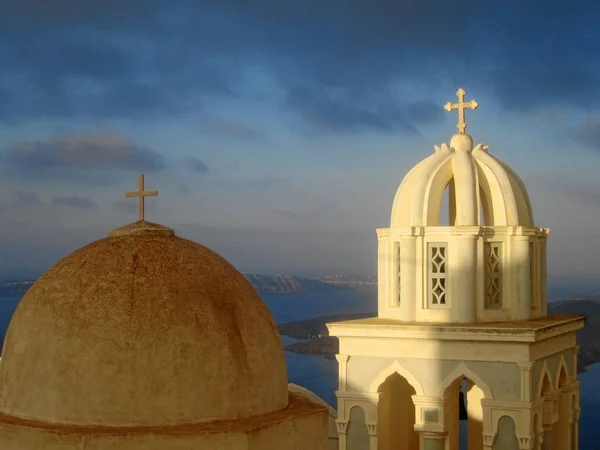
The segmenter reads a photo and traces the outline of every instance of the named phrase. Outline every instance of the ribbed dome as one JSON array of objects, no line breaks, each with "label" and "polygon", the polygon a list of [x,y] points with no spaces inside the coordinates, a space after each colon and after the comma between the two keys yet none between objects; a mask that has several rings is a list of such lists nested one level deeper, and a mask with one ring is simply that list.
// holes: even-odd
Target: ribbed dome
[{"label": "ribbed dome", "polygon": [[40,278],[22,299],[11,321],[6,337],[0,364],[0,412],[17,417],[61,424],[121,426],[147,426],[189,423],[256,416],[286,408],[288,399],[287,376],[283,350],[275,324],[266,306],[243,276],[223,258],[203,246],[175,236],[170,229],[146,222],[138,222],[113,232],[109,237],[85,246],[60,261]]},{"label": "ribbed dome", "polygon": [[[532,210],[526,189],[522,181],[511,169],[498,159],[488,154],[488,147],[480,144],[473,148],[471,137],[465,133],[459,133],[452,138],[450,146],[443,144],[439,147],[435,145],[435,153],[419,163],[407,174],[397,191],[392,208],[391,227],[412,226],[440,226],[440,212],[444,191],[450,187],[450,225],[459,226],[479,225],[510,226],[533,226]],[[481,211],[483,211],[484,223],[481,223]]]}]

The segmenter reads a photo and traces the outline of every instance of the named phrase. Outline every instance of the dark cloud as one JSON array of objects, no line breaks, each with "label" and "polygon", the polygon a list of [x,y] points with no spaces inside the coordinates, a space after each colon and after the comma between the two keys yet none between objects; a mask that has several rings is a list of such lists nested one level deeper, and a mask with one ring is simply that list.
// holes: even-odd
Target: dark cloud
[{"label": "dark cloud", "polygon": [[202,130],[226,136],[247,139],[252,139],[257,137],[261,134],[257,130],[245,124],[233,122],[224,118],[212,117],[205,117],[200,122],[200,126]]},{"label": "dark cloud", "polygon": [[63,179],[65,173],[78,173],[81,179],[81,171],[99,171],[119,169],[153,172],[161,170],[165,167],[164,157],[153,150],[141,147],[129,140],[117,137],[87,136],[68,136],[70,137],[57,138],[46,141],[24,141],[12,144],[5,154],[5,160],[10,169],[19,173],[30,175],[49,176],[59,176]]},{"label": "dark cloud", "polygon": [[[473,0],[446,1],[384,0],[373,2],[365,0],[287,0],[223,1],[109,0],[102,2],[7,0],[0,7],[0,20],[3,75],[0,81],[0,120],[40,117],[133,117],[200,110],[205,97],[252,95],[251,69],[258,67],[271,75],[282,93],[280,100],[286,108],[318,128],[345,131],[358,127],[417,133],[420,126],[440,117],[432,109],[430,93],[435,87],[454,91],[458,85],[494,96],[507,109],[522,111],[558,104],[589,109],[599,103],[600,93],[596,86],[600,73],[600,54],[595,50],[600,36],[600,10],[596,1],[550,2],[541,8],[534,2],[484,2]],[[396,92],[394,85],[415,86],[406,92]],[[246,133],[229,127],[229,135]]]},{"label": "dark cloud", "polygon": [[600,153],[600,118],[595,117],[586,121],[573,131],[572,135],[575,139],[577,141],[591,148]]},{"label": "dark cloud", "polygon": [[189,195],[191,192],[188,185],[186,184],[180,184],[177,188],[177,193],[183,194],[185,195]]},{"label": "dark cloud", "polygon": [[25,191],[19,190],[14,192],[14,201],[13,205],[20,207],[34,206],[43,204],[39,197],[35,192],[31,191]]},{"label": "dark cloud", "polygon": [[86,210],[90,210],[96,208],[97,206],[96,202],[90,199],[85,197],[75,196],[70,196],[68,197],[58,197],[53,199],[52,202],[55,205],[69,206],[74,208]]},{"label": "dark cloud", "polygon": [[208,166],[201,160],[193,155],[190,155],[185,157],[185,165],[190,171],[198,173],[208,173],[210,170]]}]

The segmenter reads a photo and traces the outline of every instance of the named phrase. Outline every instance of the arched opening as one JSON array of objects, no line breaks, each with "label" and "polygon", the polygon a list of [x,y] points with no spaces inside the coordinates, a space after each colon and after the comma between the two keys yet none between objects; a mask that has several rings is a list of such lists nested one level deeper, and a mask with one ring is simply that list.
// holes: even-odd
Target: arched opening
[{"label": "arched opening", "polygon": [[347,450],[362,450],[367,449],[370,447],[368,430],[366,424],[366,418],[364,410],[361,407],[355,406],[350,410],[347,432]]},{"label": "arched opening", "polygon": [[446,402],[446,418],[448,425],[448,437],[451,450],[483,450],[483,409],[480,401],[485,397],[483,390],[467,377],[460,376],[446,388],[444,395]]},{"label": "arched opening", "polygon": [[544,398],[543,415],[544,416],[543,425],[544,432],[543,433],[543,450],[550,450],[551,446],[552,438],[552,433],[551,424],[546,422],[552,417],[552,413],[553,403],[552,399],[549,397],[553,390],[551,382],[547,372],[544,375],[541,383],[540,392],[541,397]]},{"label": "arched opening", "polygon": [[455,194],[454,179],[452,178],[448,183],[444,189],[440,205],[439,220],[437,225],[442,226],[454,226],[456,213],[456,205]]},{"label": "arched opening", "polygon": [[378,450],[394,450],[398,449],[419,450],[419,434],[414,430],[415,418],[415,407],[411,397],[417,393],[404,377],[395,372],[391,375],[379,386],[378,391],[380,393],[378,405],[378,422],[377,426],[378,434]]},{"label": "arched opening", "polygon": [[480,222],[479,222],[481,226],[489,226],[494,225],[493,213],[493,209],[492,205],[491,200],[485,190],[480,186],[479,192],[480,208]]},{"label": "arched opening", "polygon": [[516,426],[512,417],[506,415],[501,417],[498,422],[498,426],[496,436],[494,441],[493,450],[517,450],[520,448],[519,441],[516,434]]},{"label": "arched opening", "polygon": [[552,425],[552,443],[554,448],[567,449],[569,448],[570,436],[570,427],[569,420],[571,404],[570,396],[566,389],[568,385],[568,377],[564,365],[561,365],[558,380],[558,389],[559,393],[557,409],[558,411],[558,420]]}]

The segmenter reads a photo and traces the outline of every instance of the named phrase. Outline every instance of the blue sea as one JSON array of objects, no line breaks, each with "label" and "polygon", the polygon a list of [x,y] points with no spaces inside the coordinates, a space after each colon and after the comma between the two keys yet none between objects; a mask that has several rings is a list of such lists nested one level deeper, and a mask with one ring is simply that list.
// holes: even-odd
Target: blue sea
[{"label": "blue sea", "polygon": [[[368,299],[363,295],[352,292],[341,292],[330,294],[297,294],[267,295],[263,297],[278,324],[312,318],[325,315],[370,312],[376,310],[376,302],[374,298]],[[334,392],[337,388],[337,362],[318,355],[309,355],[286,352],[289,380],[311,390],[335,407],[336,403]],[[600,418],[600,363],[589,367],[587,372],[579,375],[581,382],[581,404],[582,410],[580,422],[580,449],[597,449],[600,438],[600,427],[598,427],[596,417]],[[0,335],[4,335],[12,314],[19,301],[19,297],[0,297]],[[295,341],[295,339],[283,337],[284,346]]]}]

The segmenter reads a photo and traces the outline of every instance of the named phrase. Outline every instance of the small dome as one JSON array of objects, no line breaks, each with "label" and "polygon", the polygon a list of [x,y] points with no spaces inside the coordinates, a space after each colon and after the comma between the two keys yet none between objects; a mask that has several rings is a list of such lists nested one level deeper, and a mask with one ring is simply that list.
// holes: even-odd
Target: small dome
[{"label": "small dome", "polygon": [[[407,174],[397,191],[392,208],[391,227],[412,226],[440,226],[440,212],[445,188],[450,188],[449,208],[451,212],[450,225],[459,226],[475,226],[479,225],[500,226],[534,226],[531,206],[527,192],[521,179],[506,165],[496,158],[488,154],[487,146],[480,144],[473,148],[471,136],[465,133],[459,133],[452,138],[450,147],[445,144],[435,147],[435,153],[419,163]],[[484,223],[481,223],[481,211],[483,211]]]},{"label": "small dome", "polygon": [[110,237],[91,243],[61,260],[38,280],[22,299],[9,325],[0,363],[0,412],[16,417],[60,424],[120,426],[154,426],[251,417],[284,409],[288,403],[287,375],[283,349],[275,324],[265,304],[244,277],[224,259],[206,247],[178,237],[168,228],[142,221],[114,231]]}]

